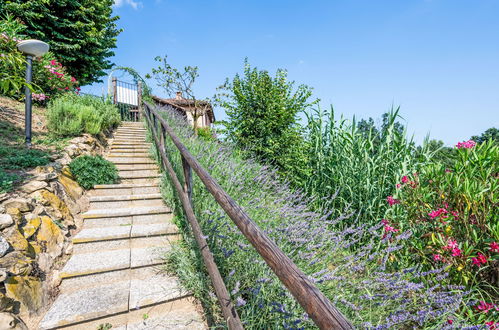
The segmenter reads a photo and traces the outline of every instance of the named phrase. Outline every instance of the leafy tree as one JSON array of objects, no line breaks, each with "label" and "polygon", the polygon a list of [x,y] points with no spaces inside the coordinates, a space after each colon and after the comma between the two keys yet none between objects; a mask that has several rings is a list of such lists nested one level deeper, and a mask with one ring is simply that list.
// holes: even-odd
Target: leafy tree
[{"label": "leafy tree", "polygon": [[215,97],[216,103],[225,109],[228,119],[221,123],[224,127],[223,132],[227,138],[240,148],[247,151],[250,155],[263,162],[276,166],[282,174],[286,175],[291,182],[298,183],[306,176],[306,162],[305,143],[297,118],[299,113],[318,101],[309,101],[312,94],[311,88],[305,85],[301,85],[294,89],[294,83],[287,80],[287,71],[281,69],[277,70],[275,78],[271,76],[268,71],[252,68],[246,58],[244,65],[244,71],[242,75],[237,74],[232,80],[227,79],[223,85],[219,87],[219,92]]},{"label": "leafy tree", "polygon": [[158,67],[152,69],[152,73],[145,76],[149,79],[154,76],[158,86],[163,88],[167,94],[173,97],[177,92],[181,92],[187,99],[192,101],[194,105],[192,112],[194,131],[196,135],[198,131],[198,118],[200,117],[209,109],[210,105],[209,101],[197,99],[193,90],[193,86],[199,75],[197,66],[188,66],[184,67],[183,71],[171,66],[171,64],[167,62],[167,56],[162,57],[157,55],[154,60],[160,63]]},{"label": "leafy tree", "polygon": [[39,39],[49,43],[52,51],[66,68],[70,74],[78,79],[82,86],[93,82],[100,81],[99,78],[105,75],[104,70],[111,68],[113,64],[107,59],[115,54],[111,49],[116,48],[116,38],[122,30],[118,29],[115,22],[120,18],[112,15],[113,0],[12,0],[10,1],[0,1],[0,12],[9,14],[22,20],[28,28],[25,32],[29,37]]},{"label": "leafy tree", "polygon": [[486,142],[486,141],[490,139],[494,141],[497,144],[499,144],[499,129],[498,129],[494,127],[488,129],[479,136],[472,136],[471,139],[478,143]]}]

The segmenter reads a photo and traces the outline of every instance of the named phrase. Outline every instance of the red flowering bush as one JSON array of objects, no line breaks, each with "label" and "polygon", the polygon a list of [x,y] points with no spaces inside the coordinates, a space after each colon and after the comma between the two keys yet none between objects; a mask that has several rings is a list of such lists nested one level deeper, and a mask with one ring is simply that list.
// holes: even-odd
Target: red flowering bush
[{"label": "red flowering bush", "polygon": [[458,158],[450,169],[439,163],[424,167],[420,172],[404,176],[396,187],[396,194],[386,197],[390,207],[384,220],[385,232],[397,230],[411,230],[413,234],[412,240],[403,254],[427,268],[434,269],[447,265],[452,283],[465,285],[471,289],[474,297],[487,297],[488,301],[482,301],[480,305],[475,305],[475,312],[489,315],[483,320],[492,320],[499,316],[497,304],[499,297],[499,211],[499,147],[490,141],[478,145],[473,141],[467,141],[456,144]]}]

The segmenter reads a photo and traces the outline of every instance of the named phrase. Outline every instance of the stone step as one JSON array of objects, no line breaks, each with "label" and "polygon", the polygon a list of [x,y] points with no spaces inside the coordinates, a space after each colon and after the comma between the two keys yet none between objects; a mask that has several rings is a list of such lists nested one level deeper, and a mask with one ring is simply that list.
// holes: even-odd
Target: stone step
[{"label": "stone step", "polygon": [[159,207],[164,206],[164,201],[160,197],[155,199],[141,199],[126,201],[112,201],[90,202],[90,210],[104,209],[115,208],[125,208],[146,207],[144,206],[153,207]]},{"label": "stone step", "polygon": [[149,142],[143,141],[136,142],[128,141],[124,141],[120,140],[122,141],[113,141],[111,144],[110,142],[111,148],[131,147],[129,148],[140,147],[147,147],[153,145]]},{"label": "stone step", "polygon": [[111,152],[115,151],[119,152],[121,150],[128,152],[129,151],[149,152],[150,150],[154,150],[151,145],[147,144],[123,144],[119,145],[115,144],[113,146],[113,144],[109,146],[111,147],[107,150],[107,152]]},{"label": "stone step", "polygon": [[149,153],[151,149],[150,147],[144,147],[142,148],[112,148],[107,152],[114,153],[114,152],[121,153]]},{"label": "stone step", "polygon": [[171,212],[166,214],[158,214],[140,215],[121,217],[106,218],[102,218],[84,219],[84,227],[87,228],[101,227],[118,226],[130,226],[132,223],[136,225],[139,224],[145,224],[168,223],[173,223],[173,215]]},{"label": "stone step", "polygon": [[136,137],[145,139],[147,136],[146,132],[134,132],[118,131],[113,134],[113,138],[124,137],[122,138]]},{"label": "stone step", "polygon": [[146,158],[150,156],[149,152],[147,151],[127,152],[119,152],[115,150],[113,150],[107,154],[110,157],[125,157],[142,158]]},{"label": "stone step", "polygon": [[116,130],[116,132],[125,131],[137,131],[144,132],[148,130],[144,127],[140,127],[126,126],[121,126],[123,127],[118,127]]},{"label": "stone step", "polygon": [[105,241],[98,241],[74,244],[73,247],[73,255],[80,254],[91,253],[97,251],[104,251],[139,248],[160,247],[166,247],[181,238],[179,234],[173,234],[144,237],[140,237],[128,239],[120,239]]},{"label": "stone step", "polygon": [[74,244],[97,241],[102,241],[140,237],[158,236],[161,235],[174,234],[178,232],[178,230],[176,226],[170,223],[162,222],[164,223],[148,224],[140,224],[124,225],[104,227],[84,228],[72,239]]},{"label": "stone step", "polygon": [[119,177],[122,178],[144,178],[159,177],[160,175],[158,171],[159,170],[153,169],[155,170],[149,170],[146,169],[142,170],[119,170]]},{"label": "stone step", "polygon": [[152,194],[143,194],[127,195],[123,195],[101,196],[90,196],[89,199],[90,202],[97,202],[118,201],[126,201],[139,200],[156,199],[161,198],[161,194],[159,193],[156,193]]},{"label": "stone step", "polygon": [[163,257],[166,252],[170,250],[171,246],[163,246],[159,247],[132,248],[98,251],[94,251],[87,253],[74,254],[59,273],[61,278],[67,278],[86,275],[139,267],[157,265],[163,263]]},{"label": "stone step", "polygon": [[113,140],[124,139],[122,140],[136,139],[145,140],[147,136],[145,132],[144,133],[138,132],[115,132],[113,135]]},{"label": "stone step", "polygon": [[[190,330],[203,330],[208,329],[202,315],[195,306],[195,298],[188,296],[147,307],[131,310],[127,313],[122,313],[96,319],[71,324],[67,329],[78,330],[101,329],[106,324],[112,325],[112,330],[125,330],[129,329],[138,330],[173,330],[177,329]],[[45,330],[50,328],[44,328],[39,326],[38,328]],[[147,319],[144,319],[144,315],[147,315]]]},{"label": "stone step", "polygon": [[[150,267],[132,270],[129,278],[119,281],[85,288],[72,292],[61,294],[56,300],[40,325],[41,329],[49,329],[71,324],[94,320],[98,318],[116,315],[156,304],[184,298],[190,296],[190,293],[182,289],[178,281],[165,275]],[[126,321],[120,325],[126,325],[131,315],[126,315]],[[87,329],[91,329],[87,323]]]},{"label": "stone step", "polygon": [[158,214],[170,213],[172,211],[168,207],[164,206],[158,207],[149,207],[144,206],[144,207],[127,208],[119,209],[100,209],[90,210],[82,214],[83,219],[119,217],[139,215]]},{"label": "stone step", "polygon": [[144,184],[159,185],[160,181],[160,178],[158,177],[156,178],[123,178],[120,180],[122,183],[139,184]]},{"label": "stone step", "polygon": [[145,194],[152,193],[156,193],[160,192],[159,186],[157,185],[148,185],[144,187],[130,188],[117,188],[119,189],[111,188],[94,190],[89,193],[89,196],[108,196],[116,194],[124,195]]},{"label": "stone step", "polygon": [[117,169],[120,171],[143,170],[159,170],[159,168],[157,164],[116,164]]},{"label": "stone step", "polygon": [[156,162],[150,158],[140,157],[142,158],[130,157],[118,157],[106,156],[105,158],[110,161],[116,164],[156,164]]}]

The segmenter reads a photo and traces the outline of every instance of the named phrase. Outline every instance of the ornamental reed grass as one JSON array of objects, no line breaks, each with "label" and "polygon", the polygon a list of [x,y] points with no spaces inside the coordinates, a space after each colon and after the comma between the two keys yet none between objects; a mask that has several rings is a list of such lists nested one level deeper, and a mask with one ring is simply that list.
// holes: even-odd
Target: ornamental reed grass
[{"label": "ornamental reed grass", "polygon": [[[466,293],[461,286],[441,286],[440,281],[448,275],[444,268],[423,272],[416,267],[408,268],[394,272],[388,271],[394,253],[400,249],[412,232],[385,233],[382,225],[356,224],[358,215],[348,209],[335,217],[336,209],[325,209],[320,214],[309,207],[318,201],[278,181],[274,170],[244,158],[241,152],[225,144],[198,139],[184,120],[163,108],[161,113],[188,149],[221,185],[245,210],[249,215],[316,284],[356,327],[373,329],[446,326],[449,319],[456,325],[460,322],[454,315]],[[194,209],[212,252],[241,318],[248,329],[307,329],[316,327],[215,201],[194,174],[193,201]],[[177,274],[185,286],[201,299],[214,327],[223,327],[223,322],[218,315],[214,295],[206,276],[197,247],[192,239],[178,199],[167,176],[163,180],[162,191],[166,201],[174,208],[178,225],[184,237],[184,243],[178,243],[166,257],[168,270]],[[180,179],[182,174],[180,154],[167,137],[166,142],[167,153]],[[352,245],[360,246],[353,252]]]},{"label": "ornamental reed grass", "polygon": [[[363,223],[373,224],[379,222],[388,207],[384,199],[395,191],[395,185],[403,174],[415,172],[421,164],[425,163],[431,155],[425,147],[418,150],[412,139],[408,139],[406,132],[397,121],[399,109],[390,111],[381,130],[375,129],[362,129],[356,120],[349,121],[343,118],[336,119],[332,106],[328,114],[320,109],[313,110],[307,114],[306,139],[309,147],[308,168],[313,169],[305,185],[304,189],[307,194],[323,197],[318,201],[320,207],[330,207],[337,210],[342,210],[348,206],[360,213],[359,217],[347,221],[342,224],[351,224],[353,220]],[[336,198],[332,199],[333,194]]]}]

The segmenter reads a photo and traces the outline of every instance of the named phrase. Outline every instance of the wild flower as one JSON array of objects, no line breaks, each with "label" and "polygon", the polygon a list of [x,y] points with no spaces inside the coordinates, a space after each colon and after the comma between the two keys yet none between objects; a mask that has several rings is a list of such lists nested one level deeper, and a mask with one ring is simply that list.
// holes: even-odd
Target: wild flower
[{"label": "wild flower", "polygon": [[409,178],[407,176],[403,176],[401,180],[402,184],[403,182],[404,184],[409,182]]},{"label": "wild flower", "polygon": [[488,260],[486,256],[479,252],[478,251],[477,257],[475,257],[471,258],[473,264],[478,266],[479,267],[484,264],[486,264]]},{"label": "wild flower", "polygon": [[472,140],[468,140],[468,141],[459,142],[456,144],[456,148],[459,149],[470,149],[476,146],[476,142]]},{"label": "wild flower", "polygon": [[386,199],[390,207],[391,206],[401,203],[400,202],[400,201],[394,198],[392,197],[394,196],[387,196],[387,198]]},{"label": "wild flower", "polygon": [[495,252],[499,253],[499,245],[496,241],[490,243],[489,248],[491,252]]},{"label": "wild flower", "polygon": [[442,261],[442,256],[439,254],[434,254],[433,256],[433,260],[436,261]]},{"label": "wild flower", "polygon": [[488,303],[484,301],[480,301],[478,305],[476,306],[475,307],[477,311],[484,313],[488,313],[488,312],[496,307],[493,303]]}]

